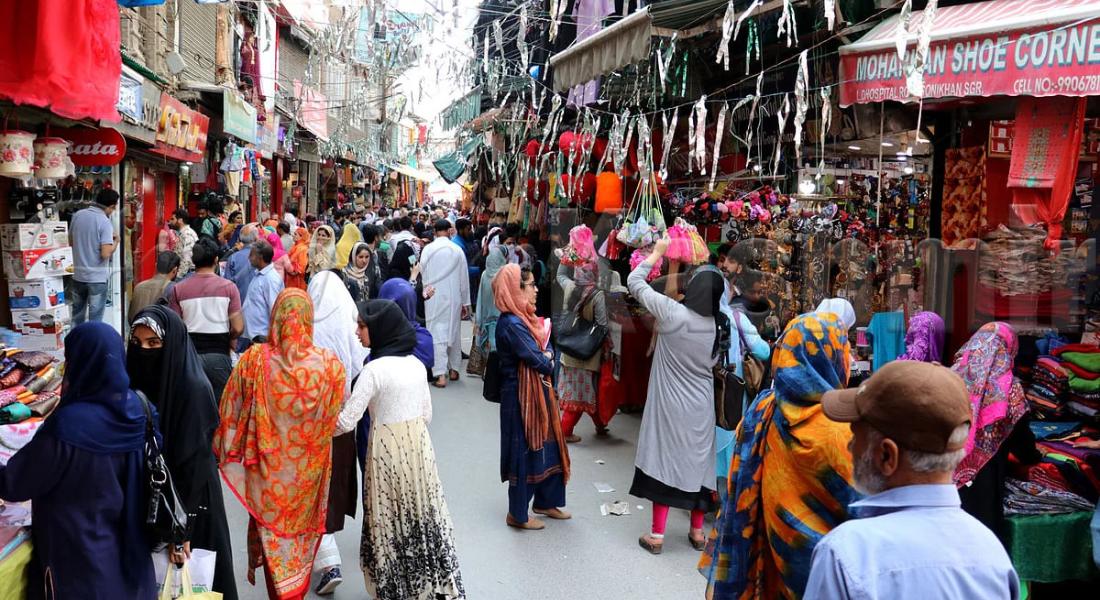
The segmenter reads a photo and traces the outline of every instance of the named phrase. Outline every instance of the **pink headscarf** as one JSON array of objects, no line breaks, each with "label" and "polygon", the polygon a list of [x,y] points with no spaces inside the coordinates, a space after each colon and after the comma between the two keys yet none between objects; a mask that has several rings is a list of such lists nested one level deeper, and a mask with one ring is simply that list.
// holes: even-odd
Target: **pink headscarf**
[{"label": "pink headscarf", "polygon": [[270,243],[274,250],[273,262],[279,260],[282,256],[286,255],[286,251],[283,246],[280,236],[270,231],[264,239]]},{"label": "pink headscarf", "polygon": [[1018,347],[1017,337],[1011,326],[1002,322],[992,322],[983,326],[956,354],[952,370],[962,377],[969,391],[972,410],[972,419],[968,440],[965,447],[967,454],[955,471],[954,480],[957,486],[962,487],[973,479],[981,469],[998,451],[1001,445],[1028,409],[1022,388],[1013,375],[1013,363]]}]

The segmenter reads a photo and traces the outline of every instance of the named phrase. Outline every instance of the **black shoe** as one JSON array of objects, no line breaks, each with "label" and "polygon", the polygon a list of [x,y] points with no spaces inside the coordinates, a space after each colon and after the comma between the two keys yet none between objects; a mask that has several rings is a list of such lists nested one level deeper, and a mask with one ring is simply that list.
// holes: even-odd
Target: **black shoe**
[{"label": "black shoe", "polygon": [[328,595],[333,594],[335,590],[343,581],[341,571],[339,567],[335,567],[325,571],[315,590],[316,595]]},{"label": "black shoe", "polygon": [[462,352],[461,355],[462,360],[469,360],[469,354]]}]

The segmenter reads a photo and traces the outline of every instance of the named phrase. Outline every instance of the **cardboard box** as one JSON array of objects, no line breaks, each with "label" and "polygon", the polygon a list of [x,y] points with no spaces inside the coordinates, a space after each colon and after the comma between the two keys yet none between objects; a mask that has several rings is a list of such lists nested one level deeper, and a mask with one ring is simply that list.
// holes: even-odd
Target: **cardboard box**
[{"label": "cardboard box", "polygon": [[68,223],[61,221],[47,221],[42,223],[22,224],[5,224],[0,227],[0,244],[4,251],[19,251],[37,249],[47,249],[69,247]]},{"label": "cardboard box", "polygon": [[61,333],[67,330],[71,321],[71,312],[69,306],[61,305],[56,307],[24,310],[12,310],[12,329],[23,334],[40,334]]},{"label": "cardboard box", "polygon": [[64,283],[63,277],[47,277],[39,280],[9,280],[9,308],[13,310],[21,310],[54,307],[65,304]]},{"label": "cardboard box", "polygon": [[64,349],[64,338],[67,333],[67,332],[36,334],[23,334],[20,338],[18,347],[22,350],[44,351],[50,352]]},{"label": "cardboard box", "polygon": [[73,256],[71,247],[64,248],[12,251],[4,252],[4,271],[9,278],[26,280],[31,279],[39,279],[47,277],[56,277],[71,274],[73,267]]}]

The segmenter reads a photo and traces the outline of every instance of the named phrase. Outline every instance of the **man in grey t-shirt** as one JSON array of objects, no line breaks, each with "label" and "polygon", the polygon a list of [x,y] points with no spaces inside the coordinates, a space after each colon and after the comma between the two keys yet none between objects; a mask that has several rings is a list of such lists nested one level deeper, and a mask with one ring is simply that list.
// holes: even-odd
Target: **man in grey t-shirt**
[{"label": "man in grey t-shirt", "polygon": [[79,211],[73,217],[70,225],[74,267],[71,299],[72,319],[74,327],[86,321],[101,321],[104,313],[111,258],[118,245],[118,238],[109,219],[119,202],[119,194],[110,188],[99,191],[94,205]]}]

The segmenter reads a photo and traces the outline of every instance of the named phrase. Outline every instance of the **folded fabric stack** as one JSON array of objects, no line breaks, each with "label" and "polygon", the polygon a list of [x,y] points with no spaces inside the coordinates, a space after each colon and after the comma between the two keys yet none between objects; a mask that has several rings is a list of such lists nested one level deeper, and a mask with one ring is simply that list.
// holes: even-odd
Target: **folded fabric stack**
[{"label": "folded fabric stack", "polygon": [[1058,360],[1050,356],[1041,356],[1035,363],[1031,370],[1030,375],[1031,384],[1026,388],[1025,394],[1032,407],[1034,416],[1040,419],[1058,419],[1064,415],[1064,401],[1068,390],[1069,374]]},{"label": "folded fabric stack", "polygon": [[1068,492],[1081,496],[1094,505],[1100,498],[1100,449],[1092,449],[1078,444],[1100,438],[1100,430],[1077,423],[1051,422],[1033,422],[1030,426],[1038,441],[1036,445],[1042,456],[1039,463],[1026,468],[1025,472],[1013,471],[1020,477],[1053,490]]},{"label": "folded fabric stack", "polygon": [[1061,514],[1082,511],[1092,511],[1095,506],[1082,496],[1067,491],[1052,489],[1034,481],[1025,481],[1009,478],[1005,481],[1006,493],[1003,504],[1005,515]]},{"label": "folded fabric stack", "polygon": [[0,348],[0,425],[6,424],[19,423],[35,416],[45,417],[55,408],[59,400],[60,387],[62,382],[63,369],[50,354],[34,351],[22,351],[17,348]]},{"label": "folded fabric stack", "polygon": [[1065,408],[1078,415],[1093,419],[1100,415],[1100,347],[1089,344],[1069,344],[1053,350],[1053,354],[1058,358],[1067,375],[1068,390],[1066,396]]}]

